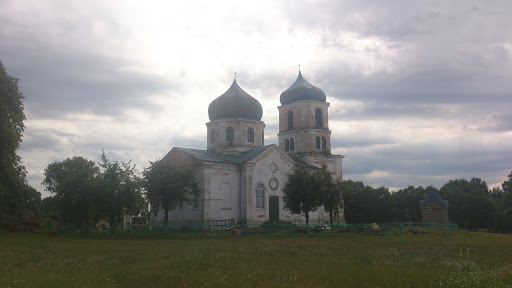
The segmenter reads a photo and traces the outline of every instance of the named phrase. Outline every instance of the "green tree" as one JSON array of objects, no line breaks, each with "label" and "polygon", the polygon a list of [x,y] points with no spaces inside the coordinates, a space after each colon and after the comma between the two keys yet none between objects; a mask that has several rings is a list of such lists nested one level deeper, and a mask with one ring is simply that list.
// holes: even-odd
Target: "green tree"
[{"label": "green tree", "polygon": [[341,182],[333,180],[332,175],[327,169],[323,168],[323,169],[316,172],[316,176],[319,177],[319,183],[321,184],[322,204],[325,211],[329,213],[330,221],[331,226],[334,222],[334,218],[338,216],[339,210],[343,207],[342,188]]},{"label": "green tree", "polygon": [[461,227],[473,230],[480,228],[488,228],[494,226],[493,222],[495,213],[495,208],[493,203],[489,198],[489,190],[487,184],[479,178],[473,178],[469,181],[464,179],[451,180],[442,187],[439,194],[443,199],[447,199],[449,202],[449,214],[450,222],[456,223]]},{"label": "green tree", "polygon": [[144,203],[141,192],[141,182],[134,165],[132,166],[130,162],[126,163],[122,162],[110,162],[103,151],[99,165],[100,169],[98,180],[99,189],[98,194],[99,199],[98,204],[101,216],[108,220],[111,225],[118,223],[121,216],[125,214],[134,215],[138,215],[141,210]]},{"label": "green tree", "polygon": [[25,119],[23,103],[24,98],[18,87],[18,79],[8,75],[2,63],[0,61],[0,164],[0,218],[3,220],[10,218],[19,216],[25,208],[26,198],[30,193],[26,184],[25,178],[26,172],[24,167],[21,163],[21,159],[16,153],[21,141],[22,133],[25,129],[23,122]]},{"label": "green tree", "polygon": [[374,188],[366,185],[362,182],[358,181],[347,180],[342,182],[342,188],[344,201],[345,217],[346,221],[350,223],[390,222],[396,219],[398,209],[396,203],[388,189],[384,187]]},{"label": "green tree", "polygon": [[61,162],[55,162],[48,165],[44,172],[45,177],[42,184],[46,186],[46,190],[56,195],[60,200],[60,210],[62,214],[62,220],[69,222],[76,223],[82,222],[86,225],[97,216],[99,215],[98,198],[98,183],[99,169],[94,162],[81,157],[68,158]]},{"label": "green tree", "polygon": [[195,171],[190,168],[182,167],[177,167],[164,160],[158,160],[160,161],[150,162],[150,167],[146,168],[143,173],[144,177],[144,186],[147,199],[151,206],[152,210],[156,216],[159,211],[164,211],[164,227],[167,227],[169,211],[174,209],[185,202],[196,200],[200,193],[199,183],[196,177]]},{"label": "green tree", "polygon": [[501,188],[496,187],[491,190],[490,197],[494,204],[496,208],[495,225],[495,230],[499,232],[506,233],[512,232],[512,171],[508,176],[507,180],[502,183]]},{"label": "green tree", "polygon": [[425,199],[428,195],[427,191],[430,191],[430,189],[435,189],[437,193],[437,189],[431,186],[427,187],[426,189],[421,186],[415,187],[411,185],[406,188],[397,191],[391,194],[394,199],[397,205],[397,209],[396,213],[398,221],[405,221],[420,222],[421,217],[421,213],[419,203],[420,201]]},{"label": "green tree", "polygon": [[309,226],[309,213],[317,210],[322,204],[325,190],[322,186],[321,182],[322,178],[319,173],[313,173],[301,165],[295,165],[294,169],[288,176],[287,182],[283,188],[283,199],[285,206],[284,208],[291,212],[293,214],[304,214],[306,219],[306,226]]},{"label": "green tree", "polygon": [[512,170],[508,176],[508,179],[502,183],[502,188],[504,193],[507,193],[512,194]]}]

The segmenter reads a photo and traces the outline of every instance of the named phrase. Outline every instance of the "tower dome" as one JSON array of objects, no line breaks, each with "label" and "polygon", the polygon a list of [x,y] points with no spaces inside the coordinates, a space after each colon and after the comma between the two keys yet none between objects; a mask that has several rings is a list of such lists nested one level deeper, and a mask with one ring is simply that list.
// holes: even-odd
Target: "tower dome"
[{"label": "tower dome", "polygon": [[281,93],[280,97],[280,101],[282,105],[288,104],[296,101],[303,100],[313,100],[322,102],[326,102],[326,95],[321,89],[314,86],[307,82],[303,77],[300,71],[297,79],[288,89]]},{"label": "tower dome", "polygon": [[254,98],[240,88],[235,79],[229,89],[223,94],[211,102],[209,106],[208,111],[210,121],[221,119],[243,119],[260,121],[262,117],[263,112],[261,104]]}]

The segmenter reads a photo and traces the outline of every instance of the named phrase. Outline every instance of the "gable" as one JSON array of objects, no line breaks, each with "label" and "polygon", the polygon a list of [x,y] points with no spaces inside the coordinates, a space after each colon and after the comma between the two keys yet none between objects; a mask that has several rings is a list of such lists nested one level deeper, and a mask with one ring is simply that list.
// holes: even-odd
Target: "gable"
[{"label": "gable", "polygon": [[246,163],[251,164],[256,164],[266,158],[270,156],[279,158],[283,163],[289,165],[290,165],[292,168],[295,162],[289,155],[282,151],[279,147],[274,144],[272,144],[268,146],[269,147],[251,159],[246,162]]},{"label": "gable", "polygon": [[182,149],[178,147],[174,147],[162,160],[164,160],[169,162],[178,167],[194,165],[201,163],[201,161],[199,161],[194,157]]}]

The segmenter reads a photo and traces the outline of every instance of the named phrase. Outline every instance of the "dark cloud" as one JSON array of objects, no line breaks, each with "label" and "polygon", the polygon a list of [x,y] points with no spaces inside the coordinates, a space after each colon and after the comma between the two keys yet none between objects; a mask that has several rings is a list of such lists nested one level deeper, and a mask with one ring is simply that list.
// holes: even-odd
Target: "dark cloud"
[{"label": "dark cloud", "polygon": [[175,84],[158,76],[129,71],[125,68],[132,66],[132,62],[118,58],[113,58],[80,51],[64,51],[59,47],[46,45],[42,39],[36,38],[19,39],[15,41],[8,35],[4,35],[0,45],[0,53],[10,74],[20,79],[19,85],[25,96],[25,106],[35,117],[58,117],[68,113],[82,112],[117,117],[122,117],[122,111],[127,108],[134,108],[154,111],[158,111],[163,108],[150,102],[147,98],[157,93],[165,93],[172,88],[178,90]]}]

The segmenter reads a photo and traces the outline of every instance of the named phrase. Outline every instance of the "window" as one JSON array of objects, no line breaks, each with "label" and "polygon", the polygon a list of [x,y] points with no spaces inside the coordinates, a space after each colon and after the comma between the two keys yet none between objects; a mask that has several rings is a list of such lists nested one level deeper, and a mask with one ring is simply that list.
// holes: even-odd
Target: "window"
[{"label": "window", "polygon": [[326,138],[324,137],[322,137],[322,149],[325,150],[327,149],[326,144]]},{"label": "window", "polygon": [[288,130],[294,129],[293,128],[293,113],[294,112],[290,111],[288,113]]},{"label": "window", "polygon": [[234,131],[232,127],[228,127],[227,129],[226,127],[226,141],[234,141]]},{"label": "window", "polygon": [[193,209],[199,209],[199,199],[196,198],[193,203]]},{"label": "window", "polygon": [[321,148],[320,143],[320,137],[317,136],[316,139],[316,149],[320,149]]},{"label": "window", "polygon": [[248,128],[247,135],[247,142],[254,142],[254,129],[252,128]]},{"label": "window", "polygon": [[264,145],[264,132],[262,131],[261,137],[262,145]]},{"label": "window", "polygon": [[321,109],[316,109],[315,112],[315,127],[318,128],[323,128],[323,114]]},{"label": "window", "polygon": [[287,138],[285,141],[285,151],[289,151],[289,141]]},{"label": "window", "polygon": [[265,191],[264,185],[260,183],[256,187],[256,208],[264,208],[265,198]]},{"label": "window", "polygon": [[291,138],[290,141],[290,150],[292,150],[293,152],[294,148],[294,138]]},{"label": "window", "polygon": [[210,132],[210,143],[213,143],[211,144],[215,143],[215,133],[214,129],[211,129]]}]

